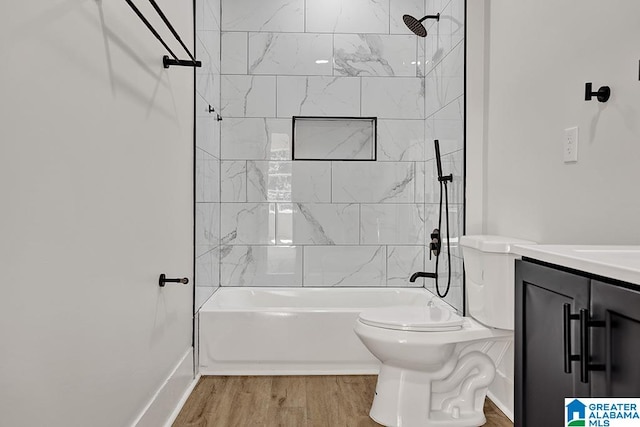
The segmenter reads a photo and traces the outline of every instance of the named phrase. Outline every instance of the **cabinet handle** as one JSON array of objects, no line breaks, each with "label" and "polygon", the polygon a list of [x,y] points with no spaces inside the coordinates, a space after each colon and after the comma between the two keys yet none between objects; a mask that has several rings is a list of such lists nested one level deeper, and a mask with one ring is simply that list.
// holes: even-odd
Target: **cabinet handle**
[{"label": "cabinet handle", "polygon": [[583,383],[588,383],[589,379],[589,332],[588,328],[589,310],[585,309],[581,309],[579,314],[580,326],[580,381]]},{"label": "cabinet handle", "polygon": [[568,302],[563,305],[563,326],[564,370],[565,373],[570,374],[572,373],[572,367],[571,365],[572,361],[576,361],[580,360],[580,355],[573,355],[571,352],[571,320],[579,320],[579,315],[571,314],[571,306]]},{"label": "cabinet handle", "polygon": [[590,347],[590,342],[589,327],[602,327],[606,326],[605,321],[594,321],[590,320],[590,311],[587,309],[581,309],[579,314],[580,324],[580,381],[583,383],[589,383],[589,371],[598,371],[605,370],[605,364],[590,364],[590,355],[589,351]]}]

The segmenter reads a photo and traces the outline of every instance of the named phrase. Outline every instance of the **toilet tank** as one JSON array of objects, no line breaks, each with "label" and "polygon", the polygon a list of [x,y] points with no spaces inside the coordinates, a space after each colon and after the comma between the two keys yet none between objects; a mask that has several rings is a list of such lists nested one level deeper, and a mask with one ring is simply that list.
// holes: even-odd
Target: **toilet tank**
[{"label": "toilet tank", "polygon": [[462,248],[466,278],[467,307],[469,315],[485,325],[496,328],[514,330],[514,316],[515,260],[521,257],[513,253],[513,246],[519,244],[534,244],[534,242],[509,237],[486,235],[461,236],[459,244]]}]

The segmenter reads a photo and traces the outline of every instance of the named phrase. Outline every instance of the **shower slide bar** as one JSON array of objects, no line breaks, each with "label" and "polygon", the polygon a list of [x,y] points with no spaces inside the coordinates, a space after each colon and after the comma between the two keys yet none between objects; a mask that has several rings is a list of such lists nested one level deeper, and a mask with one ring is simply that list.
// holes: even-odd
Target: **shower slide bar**
[{"label": "shower slide bar", "polygon": [[148,0],[168,28],[186,52],[191,59],[189,60],[182,60],[178,58],[147,19],[131,0],[125,0],[126,2],[132,9],[173,58],[173,59],[166,55],[163,56],[163,64],[164,68],[168,68],[173,65],[176,66],[202,67],[201,61],[196,60],[182,40],[166,16],[157,4],[155,0]]}]

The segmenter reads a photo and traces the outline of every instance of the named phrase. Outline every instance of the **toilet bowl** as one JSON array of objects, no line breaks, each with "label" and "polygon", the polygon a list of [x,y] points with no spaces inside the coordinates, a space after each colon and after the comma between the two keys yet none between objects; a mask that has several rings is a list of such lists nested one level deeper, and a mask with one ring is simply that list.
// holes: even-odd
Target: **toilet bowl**
[{"label": "toilet bowl", "polygon": [[464,236],[460,238],[467,275],[467,301],[469,317],[461,317],[449,306],[435,296],[426,307],[392,307],[371,309],[361,313],[356,323],[354,330],[366,347],[381,363],[370,417],[384,426],[409,427],[439,426],[458,427],[480,426],[485,423],[483,408],[487,390],[495,375],[495,363],[486,353],[495,342],[512,339],[514,311],[513,296],[515,255],[510,251],[513,244],[532,244],[533,242],[496,236]]}]

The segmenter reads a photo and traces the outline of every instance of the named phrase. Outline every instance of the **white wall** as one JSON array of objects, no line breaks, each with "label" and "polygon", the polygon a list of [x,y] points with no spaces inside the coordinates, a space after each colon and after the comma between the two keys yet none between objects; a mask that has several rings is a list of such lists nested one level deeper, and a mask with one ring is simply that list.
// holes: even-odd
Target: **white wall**
[{"label": "white wall", "polygon": [[[640,244],[640,199],[637,195],[640,178],[640,88],[638,64],[640,57],[636,40],[640,39],[640,2],[616,0],[604,4],[595,0],[560,2],[546,0],[533,2],[491,2],[489,52],[486,187],[486,232],[508,235],[549,243]],[[575,126],[580,128],[579,160],[577,164],[564,164],[562,157],[563,129]],[[610,85],[612,92],[611,100],[605,104],[584,101],[585,82],[593,82],[595,87]]]},{"label": "white wall", "polygon": [[[163,49],[124,2],[37,0],[26,2],[13,0],[0,3],[0,56],[3,62],[0,81],[0,273],[2,277],[0,315],[0,426],[126,426],[134,422],[191,346],[192,286],[159,288],[156,280],[161,271],[173,276],[192,276],[193,188],[193,69],[162,69]],[[190,46],[193,39],[192,2],[161,2],[162,6]]]},{"label": "white wall", "polygon": [[465,174],[466,178],[465,229],[465,234],[483,234],[485,230],[485,186],[486,176],[484,169],[486,162],[486,124],[488,109],[488,82],[488,54],[489,50],[488,35],[489,2],[484,0],[466,2],[466,14],[467,30],[466,41],[467,45],[466,58],[466,132],[465,147],[466,153]]},{"label": "white wall", "polygon": [[[620,0],[607,3],[606,7],[594,0],[563,2],[547,0],[532,2],[468,1],[467,103],[467,233],[501,234],[549,243],[640,244],[640,201],[636,185],[640,178],[640,83],[638,79],[638,50],[633,41],[640,37],[640,3]],[[513,410],[513,349],[510,348],[498,370],[498,377],[489,391],[507,413]],[[580,127],[579,162],[564,165],[562,155],[564,128]],[[595,87],[609,84],[613,93],[609,103],[584,102],[584,83],[592,81]]]}]

